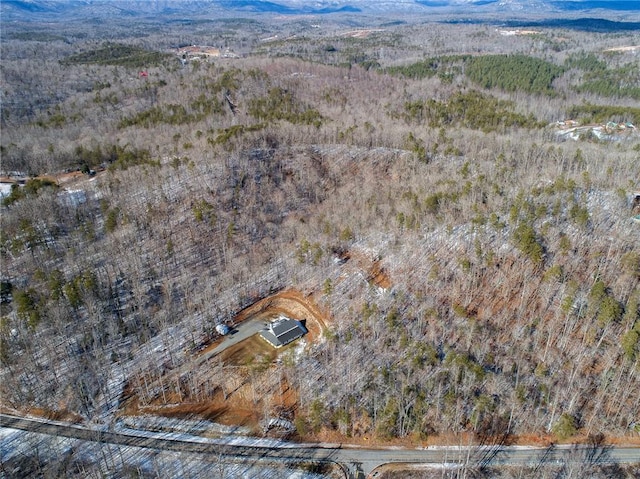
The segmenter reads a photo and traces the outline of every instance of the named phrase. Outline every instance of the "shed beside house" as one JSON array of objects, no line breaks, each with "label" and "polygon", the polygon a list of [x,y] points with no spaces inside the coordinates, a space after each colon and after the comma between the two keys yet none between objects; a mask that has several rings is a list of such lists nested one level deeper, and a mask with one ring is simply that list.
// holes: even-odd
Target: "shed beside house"
[{"label": "shed beside house", "polygon": [[307,330],[301,321],[282,316],[269,324],[268,327],[260,332],[260,336],[276,348],[282,347],[301,337],[308,332]]},{"label": "shed beside house", "polygon": [[225,324],[221,324],[223,323],[216,325],[216,328],[215,328],[218,333],[223,336],[228,334],[230,332],[230,328]]}]

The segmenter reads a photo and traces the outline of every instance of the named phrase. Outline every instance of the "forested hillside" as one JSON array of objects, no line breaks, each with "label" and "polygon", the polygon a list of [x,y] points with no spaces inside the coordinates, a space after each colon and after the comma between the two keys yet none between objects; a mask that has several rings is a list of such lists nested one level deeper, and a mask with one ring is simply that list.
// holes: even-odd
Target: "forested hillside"
[{"label": "forested hillside", "polygon": [[[7,27],[2,44],[2,172],[13,184],[1,201],[2,323],[0,330],[1,391],[3,408],[106,422],[119,415],[125,399],[136,396],[141,404],[204,404],[221,394],[225,363],[184,373],[196,353],[216,338],[215,325],[231,321],[243,308],[277,291],[298,291],[326,314],[326,329],[297,356],[248,364],[243,376],[259,395],[266,378],[277,377],[296,392],[285,417],[295,423],[297,437],[437,441],[465,434],[521,441],[571,441],[600,433],[630,441],[640,434],[640,223],[632,219],[634,195],[640,188],[640,152],[637,50],[605,51],[640,43],[637,32],[602,34],[541,28],[533,34],[507,36],[487,25],[414,24],[355,31],[338,25],[321,31],[302,20],[275,26],[236,19],[195,25],[166,25],[144,35],[116,27],[108,38],[95,38],[71,25],[44,39],[19,26]],[[196,59],[177,53],[179,45],[213,45],[229,55]],[[565,142],[557,133],[570,126],[586,128]],[[257,409],[265,418],[280,413],[264,400]],[[182,371],[178,383],[161,383],[170,371]]]}]

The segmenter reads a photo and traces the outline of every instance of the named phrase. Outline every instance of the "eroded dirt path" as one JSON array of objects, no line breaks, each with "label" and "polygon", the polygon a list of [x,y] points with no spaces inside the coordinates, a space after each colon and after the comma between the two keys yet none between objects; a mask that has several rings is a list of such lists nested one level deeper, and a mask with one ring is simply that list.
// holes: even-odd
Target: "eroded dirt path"
[{"label": "eroded dirt path", "polygon": [[291,289],[283,291],[262,299],[241,311],[240,311],[233,320],[237,323],[256,317],[278,316],[279,314],[283,314],[289,317],[297,319],[312,319],[319,323],[321,328],[325,329],[330,316],[321,310],[311,295],[304,295],[301,291]]}]

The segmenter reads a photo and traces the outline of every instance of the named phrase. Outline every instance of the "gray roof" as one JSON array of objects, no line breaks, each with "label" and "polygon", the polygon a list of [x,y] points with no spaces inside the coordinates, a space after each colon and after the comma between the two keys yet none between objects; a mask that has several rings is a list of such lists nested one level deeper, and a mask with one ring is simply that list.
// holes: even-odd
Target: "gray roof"
[{"label": "gray roof", "polygon": [[273,322],[265,329],[260,332],[261,336],[275,347],[279,348],[297,339],[307,333],[307,331],[300,321],[283,317]]}]

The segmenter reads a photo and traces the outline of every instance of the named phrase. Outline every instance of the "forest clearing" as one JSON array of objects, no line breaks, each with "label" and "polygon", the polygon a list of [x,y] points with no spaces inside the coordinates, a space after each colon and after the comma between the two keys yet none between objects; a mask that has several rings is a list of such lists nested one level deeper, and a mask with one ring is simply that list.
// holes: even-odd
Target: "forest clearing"
[{"label": "forest clearing", "polygon": [[[283,375],[274,375],[273,365],[277,361],[292,361],[291,355],[300,355],[315,342],[321,340],[328,319],[311,298],[296,290],[287,290],[269,296],[258,301],[239,312],[233,319],[234,326],[249,322],[257,322],[262,324],[281,316],[302,319],[308,331],[303,339],[280,350],[275,349],[256,333],[238,343],[212,354],[210,350],[223,348],[226,336],[222,336],[196,354],[193,361],[182,366],[176,378],[176,372],[169,369],[157,380],[161,389],[155,392],[155,397],[140,398],[140,394],[128,393],[125,387],[122,411],[125,415],[156,414],[172,417],[189,417],[195,415],[226,425],[235,425],[249,428],[257,434],[261,432],[259,424],[265,416],[282,421],[293,421],[295,412],[297,393],[287,382]],[[200,395],[193,384],[215,390],[206,394],[207,400],[199,400]],[[206,385],[187,383],[195,377]]]}]

